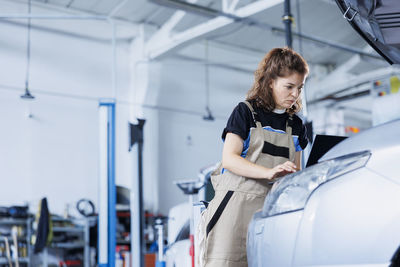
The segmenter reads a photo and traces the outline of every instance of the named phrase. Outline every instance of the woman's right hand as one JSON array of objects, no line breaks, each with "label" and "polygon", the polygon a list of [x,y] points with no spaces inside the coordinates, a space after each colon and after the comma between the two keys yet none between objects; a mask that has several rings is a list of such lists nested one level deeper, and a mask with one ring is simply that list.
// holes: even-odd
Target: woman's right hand
[{"label": "woman's right hand", "polygon": [[295,164],[294,163],[290,161],[286,161],[285,163],[281,164],[278,165],[273,168],[268,170],[268,173],[266,178],[271,180],[276,178],[281,177],[287,174],[296,172],[297,170],[297,168]]},{"label": "woman's right hand", "polygon": [[243,176],[248,178],[263,179],[274,179],[285,175],[297,171],[296,166],[292,161],[286,161],[285,163],[278,165],[271,169],[254,163],[242,157],[241,155],[243,148],[243,139],[239,135],[232,133],[228,133],[226,136],[224,145],[222,161],[222,167],[226,169],[239,176]]}]

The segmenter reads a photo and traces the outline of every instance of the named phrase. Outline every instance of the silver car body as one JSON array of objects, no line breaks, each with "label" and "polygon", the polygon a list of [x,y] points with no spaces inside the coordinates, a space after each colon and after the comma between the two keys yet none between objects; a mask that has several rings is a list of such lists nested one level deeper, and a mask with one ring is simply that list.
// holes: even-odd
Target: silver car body
[{"label": "silver car body", "polygon": [[400,245],[400,119],[362,132],[341,142],[324,155],[319,162],[331,159],[355,152],[368,150],[372,153],[365,166],[337,177],[316,187],[309,196],[303,209],[270,216],[265,216],[262,211],[255,214],[249,226],[247,250],[249,267],[272,266],[388,266]]}]

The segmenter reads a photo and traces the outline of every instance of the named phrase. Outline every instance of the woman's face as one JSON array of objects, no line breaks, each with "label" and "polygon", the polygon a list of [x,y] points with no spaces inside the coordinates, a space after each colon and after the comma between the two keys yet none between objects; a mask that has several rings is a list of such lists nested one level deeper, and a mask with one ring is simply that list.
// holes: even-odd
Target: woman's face
[{"label": "woman's face", "polygon": [[307,76],[294,72],[284,77],[279,77],[273,81],[272,81],[271,85],[274,99],[276,104],[276,109],[288,109],[292,107],[300,96],[300,93],[304,85],[305,80]]}]

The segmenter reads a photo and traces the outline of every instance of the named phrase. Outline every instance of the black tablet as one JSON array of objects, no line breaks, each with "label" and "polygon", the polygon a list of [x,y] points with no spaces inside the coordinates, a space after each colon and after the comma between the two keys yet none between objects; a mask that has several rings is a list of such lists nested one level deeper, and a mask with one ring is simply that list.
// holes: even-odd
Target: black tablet
[{"label": "black tablet", "polygon": [[310,154],[307,161],[306,167],[308,167],[312,165],[317,163],[320,158],[333,147],[337,144],[343,140],[347,138],[348,137],[343,136],[323,135],[319,135],[317,134],[314,140]]}]

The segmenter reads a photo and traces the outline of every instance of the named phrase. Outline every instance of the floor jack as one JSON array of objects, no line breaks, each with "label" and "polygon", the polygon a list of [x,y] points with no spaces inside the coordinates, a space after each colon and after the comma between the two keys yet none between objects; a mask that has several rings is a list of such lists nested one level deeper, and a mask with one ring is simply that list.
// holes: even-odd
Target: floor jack
[{"label": "floor jack", "polygon": [[203,187],[205,186],[205,185],[204,181],[196,180],[192,180],[194,181],[178,181],[174,182],[183,192],[185,195],[189,195],[189,203],[191,207],[190,220],[190,253],[192,263],[192,267],[195,267],[195,261],[194,240],[194,216],[193,211],[194,199],[194,195],[198,194],[199,190]]}]

